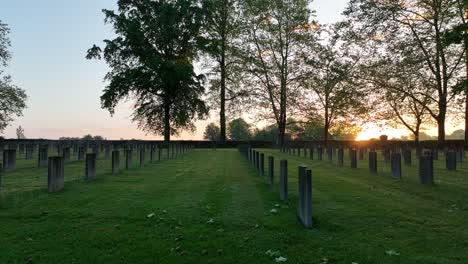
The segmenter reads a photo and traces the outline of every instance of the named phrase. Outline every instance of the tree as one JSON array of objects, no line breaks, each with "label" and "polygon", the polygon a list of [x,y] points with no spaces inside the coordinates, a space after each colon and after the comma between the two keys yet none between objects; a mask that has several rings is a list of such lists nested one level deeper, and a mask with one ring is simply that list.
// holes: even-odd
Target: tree
[{"label": "tree", "polygon": [[241,28],[239,16],[240,16],[239,4],[239,0],[204,0],[203,3],[206,14],[203,27],[203,31],[206,36],[207,42],[205,50],[215,62],[215,66],[211,70],[210,74],[215,76],[210,83],[210,87],[215,99],[216,105],[219,105],[220,131],[220,143],[224,144],[226,140],[226,111],[236,105],[241,98],[246,96],[247,94],[240,84],[242,74],[242,68],[237,58],[237,41]]},{"label": "tree", "polygon": [[255,129],[252,136],[252,140],[259,141],[264,141],[275,142],[277,138],[278,133],[278,129],[276,125],[270,125],[260,129]]},{"label": "tree", "polygon": [[8,37],[10,31],[6,24],[3,24],[0,19],[0,133],[2,133],[7,126],[14,120],[12,116],[21,116],[24,108],[26,108],[26,104],[27,96],[24,90],[21,89],[12,83],[12,79],[10,75],[5,74],[2,68],[7,66],[10,59],[11,59],[11,55],[8,49],[9,49],[11,43]]},{"label": "tree", "polygon": [[24,132],[24,129],[20,126],[16,129],[17,139],[26,139]]},{"label": "tree", "polygon": [[330,132],[338,121],[347,121],[350,126],[358,117],[362,117],[366,112],[365,101],[365,93],[361,86],[355,80],[357,73],[358,75],[360,53],[351,50],[352,44],[342,39],[336,26],[332,25],[329,29],[323,31],[323,40],[319,43],[314,43],[314,52],[306,55],[313,55],[305,60],[310,67],[309,78],[305,79],[305,86],[312,90],[315,95],[311,97],[313,101],[307,104],[306,110],[320,113],[323,121],[323,142],[327,144]]},{"label": "tree", "polygon": [[219,134],[220,136],[220,128],[215,123],[211,123],[206,126],[203,137],[206,141],[207,140],[214,142],[220,139]]},{"label": "tree", "polygon": [[[354,36],[358,38],[366,38],[369,46],[374,46],[374,50],[379,50],[381,54],[392,54],[392,58],[405,58],[409,55],[417,60],[407,60],[406,63],[420,67],[423,78],[431,82],[430,89],[431,103],[424,106],[430,115],[436,120],[438,127],[438,141],[441,146],[445,141],[445,123],[449,105],[452,99],[451,88],[455,86],[456,81],[464,55],[463,47],[444,45],[444,32],[450,29],[460,21],[458,5],[456,1],[440,0],[423,1],[419,0],[391,1],[357,0],[351,0],[345,12],[349,26],[356,32]],[[404,89],[399,90],[417,101],[421,100]]]},{"label": "tree", "polygon": [[93,140],[96,141],[104,141],[105,139],[103,136],[97,135],[93,137]]},{"label": "tree", "polygon": [[243,119],[241,118],[240,118],[232,120],[229,124],[228,127],[229,138],[234,141],[242,141],[249,140],[251,137],[250,125]]},{"label": "tree", "polygon": [[459,83],[455,88],[455,94],[464,93],[465,115],[465,124],[464,135],[465,145],[468,145],[468,25],[467,21],[468,5],[468,0],[457,0],[458,7],[459,11],[458,13],[461,20],[459,24],[456,25],[450,30],[445,33],[445,41],[447,45],[459,44],[457,45],[463,44],[464,48],[465,56],[464,60],[465,62],[465,75],[461,79]]},{"label": "tree", "polygon": [[112,40],[105,40],[106,46],[103,51],[95,45],[88,51],[87,58],[104,58],[111,68],[105,79],[109,82],[101,97],[102,107],[106,109],[113,115],[117,103],[126,98],[135,98],[133,121],[137,122],[140,128],[149,133],[164,135],[165,141],[170,141],[170,136],[176,134],[183,129],[194,130],[193,120],[205,118],[209,110],[201,98],[204,93],[204,88],[202,84],[204,76],[195,74],[194,70],[193,61],[196,57],[200,41],[200,30],[202,22],[202,13],[198,1],[184,0],[163,1],[118,0],[118,11],[104,10],[106,19],[114,28],[117,37]]},{"label": "tree", "polygon": [[305,47],[313,40],[312,33],[315,23],[310,21],[311,12],[308,8],[309,1],[303,0],[276,0],[272,1],[244,0],[242,9],[243,24],[245,28],[245,33],[242,37],[243,42],[241,46],[245,70],[253,77],[243,79],[246,87],[252,87],[252,98],[261,109],[268,109],[266,117],[275,120],[278,127],[278,135],[277,142],[281,147],[284,143],[287,119],[296,103],[302,87],[302,80],[305,74],[302,68],[304,59],[299,55]]},{"label": "tree", "polygon": [[84,141],[93,141],[94,139],[94,137],[90,134],[88,134],[82,137],[83,142]]},{"label": "tree", "polygon": [[413,134],[413,138],[417,147],[419,144],[419,135],[424,124],[430,123],[430,116],[427,109],[431,107],[429,104],[434,103],[431,99],[431,86],[425,79],[419,68],[414,67],[415,65],[405,63],[410,55],[402,61],[388,56],[377,63],[369,66],[366,70],[366,74],[370,80],[371,90],[375,91],[373,95],[378,103],[375,106],[374,112],[378,113],[378,116],[389,125],[396,127],[403,126]]}]

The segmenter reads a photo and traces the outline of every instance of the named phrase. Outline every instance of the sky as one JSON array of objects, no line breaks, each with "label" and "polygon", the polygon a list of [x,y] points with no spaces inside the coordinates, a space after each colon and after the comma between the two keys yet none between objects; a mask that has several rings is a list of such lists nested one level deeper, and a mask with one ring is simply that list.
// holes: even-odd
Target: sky
[{"label": "sky", "polygon": [[[120,104],[113,117],[105,110],[101,109],[100,96],[105,85],[103,78],[108,69],[103,61],[90,61],[85,59],[86,51],[94,44],[102,45],[102,40],[113,36],[110,26],[104,24],[103,8],[114,9],[116,5],[116,0],[40,0],[1,0],[0,19],[10,27],[11,50],[13,57],[6,72],[12,75],[15,84],[24,89],[28,95],[27,108],[21,117],[17,118],[4,132],[6,138],[16,138],[16,128],[21,125],[24,129],[26,137],[55,139],[62,136],[80,137],[86,134],[101,135],[109,139],[131,138],[144,139],[160,139],[161,137],[146,134],[138,129],[137,125],[131,122],[131,102]],[[315,0],[312,5],[316,12],[316,19],[322,23],[329,23],[339,20],[348,0]],[[217,119],[217,114],[213,113],[209,120],[197,122],[197,130],[194,134],[182,133],[179,138],[188,139],[201,139],[206,124]]]}]

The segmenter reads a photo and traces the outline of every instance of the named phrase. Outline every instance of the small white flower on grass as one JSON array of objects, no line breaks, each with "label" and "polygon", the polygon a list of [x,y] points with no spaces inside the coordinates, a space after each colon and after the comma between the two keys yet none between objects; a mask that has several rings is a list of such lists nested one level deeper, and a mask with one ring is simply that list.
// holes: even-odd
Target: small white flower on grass
[{"label": "small white flower on grass", "polygon": [[275,204],[275,207],[278,207],[276,208],[280,207],[280,204]]},{"label": "small white flower on grass", "polygon": [[392,256],[398,256],[401,254],[395,251],[396,250],[390,249],[392,250],[387,250],[386,253],[387,255]]},{"label": "small white flower on grass", "polygon": [[165,210],[161,211],[165,214],[168,212]]},{"label": "small white flower on grass", "polygon": [[279,213],[278,212],[278,210],[276,209],[272,209],[271,208],[270,213],[275,214]]},{"label": "small white flower on grass", "polygon": [[147,218],[152,218],[156,215],[153,213],[151,213],[147,215]]},{"label": "small white flower on grass", "polygon": [[213,218],[211,218],[205,223],[210,224],[214,224],[214,222],[215,222]]},{"label": "small white flower on grass", "polygon": [[276,263],[285,262],[287,261],[287,258],[281,256],[276,258],[275,257],[275,261]]}]

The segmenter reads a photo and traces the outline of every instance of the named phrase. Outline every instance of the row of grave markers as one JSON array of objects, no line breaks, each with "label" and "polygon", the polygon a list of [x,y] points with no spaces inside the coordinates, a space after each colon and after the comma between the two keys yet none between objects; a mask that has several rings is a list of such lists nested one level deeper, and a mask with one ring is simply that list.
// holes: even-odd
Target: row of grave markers
[{"label": "row of grave markers", "polygon": [[[47,144],[45,145],[33,145],[35,144],[26,146],[26,149],[31,149],[31,152],[26,151],[25,159],[33,159],[34,153],[37,153],[37,167],[46,167],[48,163],[49,151],[52,147],[56,147],[57,151],[57,156],[62,156],[65,162],[70,161],[72,156],[71,151],[72,147],[65,145],[58,145],[52,146]],[[172,157],[177,156],[183,144],[170,144],[169,147],[165,148],[161,146],[150,144],[144,145],[136,145],[138,151],[145,151],[149,149],[151,161],[153,161],[157,150],[160,160],[162,153],[161,154],[162,149],[167,149],[167,159],[172,153]],[[3,158],[3,166],[0,167],[5,172],[16,170],[17,150],[17,145],[9,146],[6,150],[2,146]],[[92,153],[95,153],[99,159],[99,153],[105,151],[105,158],[110,158],[112,149],[117,151],[118,147],[114,147],[109,144],[104,145],[95,145],[91,146]],[[73,148],[73,156],[77,156],[77,160],[84,161],[88,150],[88,145],[84,144],[80,145],[74,143]],[[134,149],[133,145],[123,146],[124,151]]]},{"label": "row of grave markers", "polygon": [[[306,166],[302,165],[298,167],[298,209],[297,216],[300,223],[306,228],[311,228],[313,224],[312,217],[312,172]],[[274,181],[274,156],[268,156],[267,172],[265,175],[265,154],[247,146],[240,146],[239,150],[244,157],[249,160],[250,164],[258,171],[261,176],[266,176],[269,185],[273,185]],[[284,159],[280,161],[279,190],[279,194],[281,201],[288,201],[288,161]]]},{"label": "row of grave markers", "polygon": [[[48,168],[48,192],[58,192],[64,189],[64,169],[66,162],[70,160],[69,148],[64,148],[61,156],[47,156],[48,151],[48,147],[39,148],[38,159],[38,167],[47,166]],[[81,148],[78,151],[78,160],[85,160],[85,179],[89,181],[96,179],[96,166],[99,153],[99,149],[93,149],[94,153],[86,153],[86,149]],[[138,146],[139,154],[139,163],[140,167],[144,167],[146,154],[146,149],[150,148],[150,163],[154,162],[157,154],[157,160],[161,161],[163,153],[163,148],[159,147],[143,145],[145,146]],[[4,150],[3,159],[3,168],[1,162],[0,167],[5,172],[3,173],[13,171],[16,167],[16,149],[9,149]],[[167,159],[175,158],[188,152],[193,149],[193,145],[177,144],[171,144],[167,149]],[[118,174],[120,167],[120,151],[116,149],[111,152],[111,157],[112,175]],[[125,158],[125,168],[130,169],[133,165],[133,147],[124,148]],[[2,190],[2,171],[0,168],[0,191]]]},{"label": "row of grave markers", "polygon": [[[309,228],[313,226],[312,217],[312,172],[303,165],[299,165],[298,170],[298,218],[300,222],[304,227]],[[268,156],[267,173],[265,173],[265,154],[247,146],[243,145],[238,147],[241,153],[251,164],[258,172],[262,176],[266,176],[268,184],[273,185],[274,181],[274,156]],[[434,171],[433,162],[436,154],[432,151],[424,151],[419,157],[419,176],[421,184],[434,184]],[[280,199],[285,202],[288,198],[288,161],[284,159],[280,161],[279,189]],[[402,175],[402,157],[401,153],[395,152],[384,153],[384,157],[388,155],[388,159],[390,163],[392,177],[400,179]],[[446,166],[448,170],[456,170],[457,161],[463,160],[464,154],[458,153],[452,150],[448,150],[445,155],[446,157]],[[367,150],[349,148],[350,168],[357,168],[358,152],[359,158],[362,161]],[[344,148],[334,149],[328,148],[327,155],[331,164],[333,157],[333,153],[337,151],[338,166],[344,166]],[[377,174],[377,151],[373,149],[368,153],[369,171],[374,174]],[[403,157],[405,165],[411,165],[411,149],[403,149]],[[304,158],[314,159],[314,147],[304,148]],[[295,155],[297,149],[297,155],[301,156],[300,149],[282,148],[282,152]],[[317,153],[319,162],[323,159],[323,148],[317,147]]]},{"label": "row of grave markers", "polygon": [[[434,184],[434,170],[433,161],[438,159],[438,150],[434,149],[423,151],[418,148],[417,155],[419,158],[419,176],[421,184]],[[402,159],[403,157],[404,164],[408,166],[412,164],[412,153],[411,149],[402,149],[403,156],[399,151],[390,152],[387,148],[382,150],[385,161],[390,163],[391,174],[392,178],[401,179],[402,175]],[[456,149],[448,149],[445,151],[446,165],[446,170],[455,171],[457,168],[457,163],[462,162],[465,156],[464,150],[461,148]],[[303,149],[303,157],[305,158],[309,157],[313,161],[314,157],[315,148],[311,146],[312,147],[296,148],[285,147],[281,149],[282,152],[288,154],[301,156],[301,149]],[[326,152],[327,152],[328,161],[333,164],[333,157],[337,151],[337,166],[344,167],[344,148],[337,148],[329,147]],[[359,160],[363,160],[368,149],[359,149],[349,148],[350,168],[357,168],[358,154],[359,152]],[[377,164],[377,152],[375,149],[371,149],[368,154],[368,168],[371,173],[376,174],[378,169]],[[317,161],[323,161],[323,147],[317,147]]]}]

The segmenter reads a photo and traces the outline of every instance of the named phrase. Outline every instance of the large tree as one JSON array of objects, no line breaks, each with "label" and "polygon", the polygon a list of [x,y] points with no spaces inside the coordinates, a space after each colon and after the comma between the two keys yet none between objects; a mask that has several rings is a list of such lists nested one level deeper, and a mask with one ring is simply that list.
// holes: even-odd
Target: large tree
[{"label": "large tree", "polygon": [[237,118],[229,122],[228,128],[229,138],[234,141],[243,141],[248,140],[252,137],[250,128],[250,124],[248,124],[245,120],[241,118]]},{"label": "large tree", "polygon": [[287,119],[292,112],[302,88],[302,83],[305,73],[303,69],[303,60],[300,55],[302,51],[312,40],[312,34],[315,24],[311,20],[311,10],[309,10],[309,0],[275,0],[271,1],[257,0],[244,0],[242,8],[242,14],[245,30],[242,47],[245,64],[244,68],[253,77],[244,79],[246,86],[251,87],[252,98],[259,107],[257,109],[267,109],[267,117],[275,121],[278,127],[278,137],[277,142],[281,147],[284,143]]},{"label": "large tree", "polygon": [[421,70],[414,65],[405,63],[405,60],[400,61],[390,55],[389,56],[370,66],[364,71],[370,80],[371,90],[373,90],[372,96],[376,98],[376,103],[373,108],[374,112],[378,119],[384,120],[387,125],[398,127],[403,127],[409,130],[412,134],[416,145],[419,145],[421,131],[427,123],[431,123],[429,112],[426,109],[433,107],[428,104],[434,103],[431,97],[432,88],[430,83],[424,78],[424,73],[421,77]]},{"label": "large tree", "polygon": [[203,32],[207,42],[204,48],[210,58],[214,63],[209,71],[210,78],[210,89],[213,96],[213,104],[219,108],[220,136],[220,143],[224,144],[226,140],[226,112],[238,109],[234,106],[239,106],[239,100],[246,96],[246,92],[240,83],[243,73],[242,68],[237,56],[238,44],[238,40],[241,30],[239,0],[203,0],[203,7],[205,14],[203,28]]},{"label": "large tree", "polygon": [[3,68],[6,67],[11,57],[9,50],[8,50],[11,44],[8,36],[9,32],[9,27],[0,20],[0,133],[12,122],[14,116],[21,116],[23,110],[26,106],[26,102],[27,96],[24,90],[21,89],[12,83],[12,79],[10,75],[5,74]]},{"label": "large tree", "polygon": [[215,123],[211,123],[206,126],[203,136],[204,139],[207,140],[214,142],[219,140],[220,128]]},{"label": "large tree", "polygon": [[[410,56],[418,59],[406,61],[418,67],[426,74],[421,74],[425,79],[430,81],[430,98],[432,102],[425,107],[428,112],[435,120],[438,126],[438,140],[440,145],[444,144],[445,138],[445,124],[450,102],[453,98],[451,91],[457,81],[457,77],[460,73],[464,55],[463,47],[459,45],[450,46],[444,45],[444,33],[460,21],[458,5],[456,0],[414,0],[392,1],[358,0],[351,0],[345,12],[349,26],[358,32],[355,36],[367,38],[368,44],[379,50],[383,54],[389,54],[398,59]],[[399,90],[417,101],[421,100],[402,88]]]},{"label": "large tree", "polygon": [[359,73],[359,62],[360,54],[351,43],[342,39],[336,26],[332,25],[323,29],[321,34],[322,40],[318,43],[313,43],[314,47],[310,49],[313,52],[306,53],[307,58],[306,61],[309,66],[310,70],[304,86],[312,90],[313,94],[308,97],[312,100],[304,107],[307,112],[315,112],[314,115],[320,114],[323,125],[323,135],[322,140],[327,144],[330,132],[341,122],[346,121],[350,126],[366,113],[365,92],[362,86],[356,81],[356,77]]},{"label": "large tree", "polygon": [[117,37],[111,40],[105,40],[106,47],[102,50],[96,45],[88,51],[87,58],[104,58],[112,70],[104,77],[109,83],[105,89],[101,98],[102,107],[108,110],[112,115],[118,102],[126,98],[135,99],[133,118],[142,130],[158,135],[163,133],[165,141],[169,141],[171,135],[177,134],[181,129],[194,129],[193,120],[197,118],[204,118],[209,110],[201,98],[204,93],[203,76],[195,74],[193,63],[197,56],[203,14],[198,1],[184,0],[118,0],[118,11],[104,10],[106,21],[113,26]]},{"label": "large tree", "polygon": [[461,77],[459,82],[455,89],[455,93],[460,94],[464,94],[464,98],[462,100],[465,106],[465,124],[464,135],[465,145],[468,145],[468,22],[468,16],[468,0],[457,0],[459,11],[460,22],[456,25],[450,30],[445,33],[445,40],[447,45],[458,45],[463,44],[465,51],[465,55],[464,59],[465,63],[465,74]]}]

